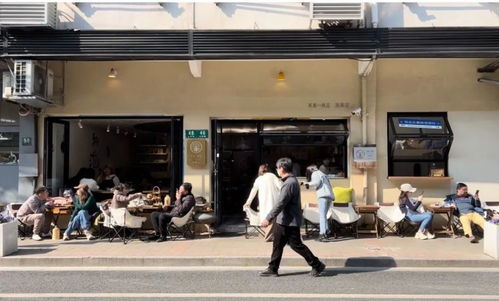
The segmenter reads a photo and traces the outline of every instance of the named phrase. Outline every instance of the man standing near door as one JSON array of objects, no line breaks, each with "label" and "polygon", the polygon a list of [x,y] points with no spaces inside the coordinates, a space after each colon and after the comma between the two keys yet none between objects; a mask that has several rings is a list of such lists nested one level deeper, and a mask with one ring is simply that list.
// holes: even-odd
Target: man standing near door
[{"label": "man standing near door", "polygon": [[262,221],[262,227],[267,227],[275,218],[273,249],[271,260],[267,269],[259,274],[262,276],[278,276],[278,271],[282,257],[284,247],[288,243],[292,249],[303,257],[312,268],[311,275],[315,277],[319,276],[324,270],[325,266],[309,249],[302,241],[300,232],[300,228],[302,217],[300,190],[300,186],[296,178],[292,173],[293,164],[290,158],[282,158],[277,161],[276,165],[278,174],[284,182],[283,184],[276,204],[268,215],[266,219]]}]

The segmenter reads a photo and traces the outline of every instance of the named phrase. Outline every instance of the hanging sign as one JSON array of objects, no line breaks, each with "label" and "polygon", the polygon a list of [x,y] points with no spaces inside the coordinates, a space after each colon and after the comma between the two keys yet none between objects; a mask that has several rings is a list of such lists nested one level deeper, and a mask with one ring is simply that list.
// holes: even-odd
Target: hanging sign
[{"label": "hanging sign", "polygon": [[377,155],[376,150],[376,146],[355,146],[353,149],[353,165],[354,167],[363,169],[376,167]]},{"label": "hanging sign", "polygon": [[209,134],[209,133],[207,129],[193,129],[189,130],[185,130],[185,133],[186,139],[207,139]]},{"label": "hanging sign", "polygon": [[403,118],[399,119],[399,127],[406,128],[431,129],[442,129],[442,122],[439,120],[416,119],[401,119]]}]

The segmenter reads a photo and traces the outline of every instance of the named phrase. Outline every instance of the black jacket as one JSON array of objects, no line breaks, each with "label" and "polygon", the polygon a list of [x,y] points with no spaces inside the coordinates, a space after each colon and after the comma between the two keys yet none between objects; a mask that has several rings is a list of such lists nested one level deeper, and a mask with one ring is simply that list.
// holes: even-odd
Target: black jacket
[{"label": "black jacket", "polygon": [[275,218],[277,223],[284,226],[288,226],[299,227],[301,224],[302,216],[301,201],[300,186],[295,176],[291,175],[283,179],[284,182],[280,192],[279,197],[274,207],[268,215],[266,219],[270,221]]},{"label": "black jacket", "polygon": [[175,201],[175,205],[174,207],[170,213],[171,216],[178,217],[182,217],[186,215],[195,205],[195,199],[193,195],[192,194],[188,194],[177,200]]}]

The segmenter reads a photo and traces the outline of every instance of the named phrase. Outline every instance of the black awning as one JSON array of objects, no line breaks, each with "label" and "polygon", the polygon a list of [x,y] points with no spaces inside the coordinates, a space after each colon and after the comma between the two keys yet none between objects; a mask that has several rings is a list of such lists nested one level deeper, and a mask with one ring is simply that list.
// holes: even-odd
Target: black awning
[{"label": "black awning", "polygon": [[401,28],[306,30],[147,30],[87,30],[83,31],[63,30],[27,30],[11,29],[3,32],[3,48],[0,48],[3,57],[64,60],[141,60],[152,59],[173,60],[196,59],[266,59],[321,58],[405,57],[409,58],[428,57],[499,57],[499,27],[491,28]]}]

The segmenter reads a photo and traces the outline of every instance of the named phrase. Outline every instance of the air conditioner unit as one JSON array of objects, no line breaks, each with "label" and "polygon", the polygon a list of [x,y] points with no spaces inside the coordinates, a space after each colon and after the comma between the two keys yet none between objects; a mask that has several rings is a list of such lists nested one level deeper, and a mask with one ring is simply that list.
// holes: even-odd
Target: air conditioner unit
[{"label": "air conditioner unit", "polygon": [[9,71],[3,73],[3,98],[15,102],[32,106],[38,108],[44,108],[53,105],[53,88],[54,74],[51,69],[46,69],[45,66],[35,61],[29,60],[15,60],[14,65],[13,74]]},{"label": "air conditioner unit", "polygon": [[321,3],[316,3],[312,2],[310,5],[310,18],[317,20],[335,20],[339,21],[344,20],[362,20],[364,17],[364,10],[363,3]]},{"label": "air conditioner unit", "polygon": [[57,23],[57,3],[53,2],[49,3],[37,2],[36,3],[24,2],[6,2],[0,3],[0,26],[7,27],[13,27],[17,26],[28,27],[46,27],[55,28]]}]

